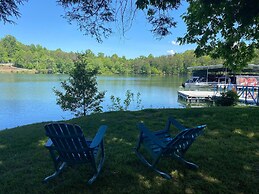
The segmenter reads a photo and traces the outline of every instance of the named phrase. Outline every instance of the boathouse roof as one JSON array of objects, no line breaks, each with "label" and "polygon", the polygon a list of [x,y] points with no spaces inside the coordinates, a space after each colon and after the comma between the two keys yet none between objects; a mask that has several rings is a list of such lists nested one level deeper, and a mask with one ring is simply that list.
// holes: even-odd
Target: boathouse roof
[{"label": "boathouse roof", "polygon": [[[199,66],[187,67],[188,70],[208,70],[210,69],[213,70],[211,69],[216,70],[222,70],[227,68],[222,64],[217,64],[215,65],[203,66]],[[248,66],[244,68],[246,69],[259,70],[259,65],[252,64],[248,64]]]}]

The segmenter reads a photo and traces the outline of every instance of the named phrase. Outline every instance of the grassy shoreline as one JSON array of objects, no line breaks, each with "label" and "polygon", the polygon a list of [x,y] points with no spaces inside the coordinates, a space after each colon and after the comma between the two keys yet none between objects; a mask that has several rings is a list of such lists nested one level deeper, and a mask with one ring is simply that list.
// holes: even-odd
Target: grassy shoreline
[{"label": "grassy shoreline", "polygon": [[[258,193],[259,171],[259,109],[255,107],[212,107],[214,108],[172,109],[152,109],[133,112],[110,112],[91,115],[85,118],[72,119],[66,122],[79,124],[87,137],[93,137],[99,125],[104,124],[109,125],[105,138],[106,159],[101,174],[93,185],[89,186],[85,183],[90,176],[88,165],[73,169],[69,168],[57,178],[46,184],[41,183],[44,178],[53,172],[53,166],[49,154],[43,146],[47,139],[44,133],[44,122],[0,131],[0,177],[1,193],[101,193],[105,194],[116,193],[197,193]],[[205,134],[199,137],[187,152],[186,158],[196,163],[201,167],[196,171],[190,170],[173,160],[164,158],[159,164],[161,169],[169,171],[174,178],[170,180],[165,180],[142,164],[133,152],[138,136],[137,122],[144,121],[153,131],[163,128],[168,116],[173,116],[183,124],[189,127],[207,123]]]}]

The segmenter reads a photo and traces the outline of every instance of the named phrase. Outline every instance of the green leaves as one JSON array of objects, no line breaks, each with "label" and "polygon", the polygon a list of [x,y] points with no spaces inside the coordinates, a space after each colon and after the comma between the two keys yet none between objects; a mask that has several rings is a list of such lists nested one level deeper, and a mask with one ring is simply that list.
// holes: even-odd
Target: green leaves
[{"label": "green leaves", "polygon": [[172,0],[174,1],[167,0],[163,1],[155,0],[149,0],[151,1],[145,0],[137,0],[136,3],[137,9],[142,9],[140,10],[146,11],[146,14],[148,22],[152,25],[152,27],[151,31],[156,37],[161,38],[170,34],[171,34],[171,28],[176,27],[176,22],[175,22],[173,17],[171,16],[173,15],[168,12],[170,11],[178,8],[180,4],[180,0]]},{"label": "green leaves", "polygon": [[259,40],[258,32],[259,28],[258,21],[259,23],[259,10],[258,1],[254,0],[249,1],[249,3],[245,0],[236,0],[230,1],[226,0],[216,1],[209,0],[211,1],[197,0],[199,1],[191,1],[187,11],[183,18],[187,26],[187,32],[185,36],[179,39],[181,44],[191,43],[198,44],[195,52],[196,56],[209,55],[215,58],[222,58],[224,61],[224,65],[230,68],[230,69],[238,71],[247,65],[254,57],[255,48],[259,47],[258,39]]},{"label": "green leaves", "polygon": [[120,102],[122,101],[121,98],[117,97],[113,96],[115,95],[110,96],[111,104],[112,102],[111,106],[108,107],[110,111],[125,111],[129,110],[129,107],[132,106],[133,106],[133,102],[135,101],[135,105],[136,105],[135,109],[138,110],[143,108],[143,106],[141,104],[142,101],[140,97],[142,95],[138,92],[135,96],[135,94],[129,90],[127,90],[125,94],[125,99],[123,100],[123,104]]},{"label": "green leaves", "polygon": [[[224,65],[235,71],[238,71],[245,67],[254,57],[254,50],[259,48],[259,24],[259,11],[258,0],[231,0],[198,0],[196,1],[188,0],[189,6],[186,13],[182,16],[187,26],[187,33],[177,40],[182,44],[196,44],[197,46],[195,53],[198,57],[205,55],[209,55],[214,58],[220,58],[224,60]],[[103,37],[107,37],[112,32],[112,28],[106,28],[105,24],[118,21],[122,17],[121,25],[123,30],[125,23],[125,17],[127,13],[131,13],[129,18],[132,21],[136,10],[140,10],[145,11],[147,20],[152,26],[151,32],[158,38],[163,38],[171,33],[172,28],[177,27],[173,17],[173,10],[178,9],[181,4],[181,0],[137,0],[135,3],[136,9],[132,6],[133,2],[127,4],[127,0],[122,0],[111,3],[114,1],[87,1],[87,5],[80,1],[71,1],[60,1],[62,5],[68,8],[71,6],[72,11],[67,11],[66,17],[71,21],[77,21],[80,29],[93,36],[101,43]],[[102,18],[102,11],[107,11],[106,15],[105,13]],[[126,12],[128,7],[131,12]]]},{"label": "green leaves", "polygon": [[68,23],[76,22],[80,31],[82,31],[87,35],[89,35],[95,38],[98,42],[102,42],[102,37],[108,38],[112,31],[108,24],[115,21],[115,12],[112,5],[112,1],[110,0],[97,0],[93,1],[89,0],[85,1],[73,0],[58,0],[59,4],[64,7],[66,13],[65,14],[64,18],[65,18],[70,22]]},{"label": "green leaves", "polygon": [[21,15],[19,11],[18,5],[22,5],[23,3],[29,1],[27,0],[1,0],[0,3],[0,21],[3,21],[5,23],[16,23],[12,20],[8,18],[12,17],[16,17],[17,19]]},{"label": "green leaves", "polygon": [[95,69],[92,70],[88,68],[87,56],[87,52],[82,54],[78,54],[78,58],[75,62],[75,67],[69,74],[69,80],[61,82],[61,86],[64,91],[64,93],[55,89],[53,90],[57,97],[57,103],[64,111],[68,110],[74,112],[75,116],[85,116],[90,113],[95,112],[102,112],[101,101],[102,103],[104,98],[105,92],[100,92],[98,91],[96,78],[97,70]]},{"label": "green leaves", "polygon": [[221,93],[221,96],[217,98],[216,98],[215,102],[217,106],[234,106],[238,103],[239,97],[235,91],[230,90],[224,93]]},{"label": "green leaves", "polygon": [[9,34],[0,40],[0,62],[6,63],[10,62],[15,64],[15,66],[25,68],[31,69],[35,69],[41,73],[54,73],[58,72],[61,73],[65,73],[69,71],[73,65],[73,59],[77,56],[73,52],[68,53],[64,52],[60,49],[53,51],[48,50],[40,45],[35,45],[33,44],[29,45],[25,45],[20,42],[16,40],[17,39]]}]

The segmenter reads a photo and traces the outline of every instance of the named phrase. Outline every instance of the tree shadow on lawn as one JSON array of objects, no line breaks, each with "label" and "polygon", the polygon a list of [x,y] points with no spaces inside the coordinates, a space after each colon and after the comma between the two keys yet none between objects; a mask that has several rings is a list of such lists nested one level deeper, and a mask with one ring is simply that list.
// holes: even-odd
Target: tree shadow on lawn
[{"label": "tree shadow on lawn", "polygon": [[[161,112],[155,111],[145,112],[145,116],[141,113],[134,113],[126,112],[98,114],[87,118],[73,119],[67,122],[76,123],[81,126],[86,137],[93,137],[100,125],[104,124],[108,125],[108,129],[105,135],[105,147],[106,157],[102,171],[96,181],[91,185],[87,185],[87,180],[90,178],[92,170],[88,165],[82,165],[75,168],[68,168],[60,175],[53,180],[46,184],[41,182],[44,178],[54,172],[53,164],[48,152],[43,146],[47,139],[44,133],[44,123],[22,127],[22,131],[18,128],[14,129],[10,132],[1,132],[0,137],[1,142],[0,145],[1,156],[0,161],[0,180],[2,193],[98,193],[102,194],[119,193],[166,193],[257,193],[259,155],[258,152],[258,132],[252,131],[254,135],[249,134],[251,131],[234,127],[228,129],[212,122],[205,116],[203,121],[208,124],[205,134],[197,139],[186,153],[186,158],[194,162],[201,167],[197,170],[193,171],[186,168],[181,164],[174,160],[169,158],[162,158],[158,164],[158,168],[171,173],[174,179],[168,180],[164,179],[154,171],[143,164],[134,153],[132,149],[136,146],[139,132],[136,126],[137,123],[143,120],[156,127],[164,126],[166,120],[169,115],[175,115],[177,111],[165,111]],[[191,123],[189,119],[186,123]]]},{"label": "tree shadow on lawn", "polygon": [[[87,170],[79,170],[81,174],[79,177],[78,171],[70,171],[71,175],[66,176],[69,180],[62,177],[66,181],[63,183],[57,183],[60,181],[55,180],[55,184],[62,184],[55,187],[55,191],[61,192],[64,191],[68,191],[73,192],[73,184],[77,185],[76,189],[90,193],[170,193],[174,192],[175,193],[212,193],[229,192],[234,188],[229,188],[228,185],[221,181],[222,176],[218,172],[214,174],[210,172],[210,167],[214,160],[220,160],[225,158],[217,158],[218,156],[213,154],[209,160],[210,155],[207,153],[208,147],[205,143],[210,143],[210,145],[215,146],[214,143],[209,141],[204,137],[193,144],[194,147],[187,152],[186,156],[202,167],[196,171],[193,171],[186,168],[172,159],[162,158],[157,167],[173,174],[173,180],[166,180],[138,160],[133,151],[138,139],[138,129],[130,122],[126,126],[125,122],[120,120],[113,127],[111,124],[105,136],[105,140],[106,160],[102,172],[94,184],[90,186],[86,186],[86,180],[89,178],[84,178],[89,170],[85,167],[79,167]],[[98,121],[95,118],[95,122],[88,120],[87,126],[95,127],[93,123],[111,123],[106,119],[103,118]],[[124,123],[123,125],[118,124],[119,122]],[[218,169],[217,165],[215,168]]]},{"label": "tree shadow on lawn", "polygon": [[[66,192],[71,193],[75,192],[86,193],[165,193],[188,193],[210,193],[222,191],[221,183],[214,178],[209,176],[208,173],[201,169],[194,171],[187,169],[172,159],[161,160],[161,161],[157,167],[172,173],[173,179],[169,180],[164,179],[151,169],[140,162],[132,150],[132,145],[131,147],[127,141],[120,141],[120,148],[114,148],[112,154],[108,152],[103,170],[94,184],[90,186],[86,185],[86,180],[88,180],[90,170],[89,166],[81,166],[76,169],[69,169],[47,185],[47,189],[56,193],[61,193]],[[124,150],[123,154],[120,149]],[[110,146],[114,146],[111,143]]]}]

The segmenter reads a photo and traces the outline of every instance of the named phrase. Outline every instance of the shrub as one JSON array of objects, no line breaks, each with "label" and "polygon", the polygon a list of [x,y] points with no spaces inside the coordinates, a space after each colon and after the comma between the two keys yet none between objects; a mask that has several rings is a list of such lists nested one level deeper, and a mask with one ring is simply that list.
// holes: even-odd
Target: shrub
[{"label": "shrub", "polygon": [[132,103],[133,102],[135,101],[136,106],[135,109],[138,110],[143,108],[143,106],[141,104],[142,101],[140,97],[141,94],[139,92],[135,95],[134,93],[129,90],[127,90],[125,96],[125,100],[124,100],[122,105],[121,100],[122,102],[121,98],[117,97],[116,98],[113,94],[110,98],[112,103],[112,105],[107,107],[110,109],[108,110],[113,111],[127,111]]},{"label": "shrub", "polygon": [[230,90],[228,91],[220,94],[222,95],[220,97],[216,98],[215,102],[217,106],[235,106],[237,104],[239,97],[235,91]]},{"label": "shrub", "polygon": [[65,111],[71,111],[75,113],[75,116],[85,116],[90,113],[101,112],[103,107],[100,105],[104,98],[105,92],[99,92],[97,87],[98,85],[96,80],[97,70],[95,69],[92,70],[89,66],[88,60],[87,53],[82,54],[78,54],[78,59],[75,63],[75,68],[70,71],[68,80],[61,82],[61,86],[65,92],[61,91],[54,88],[54,92],[57,97],[57,104]]}]

